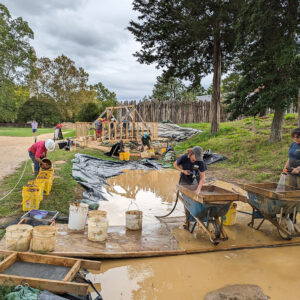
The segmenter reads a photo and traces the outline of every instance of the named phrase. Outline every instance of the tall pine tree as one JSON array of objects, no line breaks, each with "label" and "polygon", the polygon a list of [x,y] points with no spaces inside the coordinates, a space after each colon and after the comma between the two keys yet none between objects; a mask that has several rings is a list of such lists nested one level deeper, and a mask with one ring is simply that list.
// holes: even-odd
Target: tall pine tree
[{"label": "tall pine tree", "polygon": [[290,106],[292,102],[296,102],[300,79],[300,68],[299,49],[297,43],[297,36],[299,36],[299,0],[251,0],[246,2],[241,12],[237,29],[238,34],[237,37],[238,60],[237,69],[241,74],[242,78],[239,82],[235,92],[228,100],[230,110],[233,118],[243,115],[253,115],[262,114],[268,108],[274,109],[274,116],[271,128],[270,141],[275,142],[281,140],[283,119],[285,110]]},{"label": "tall pine tree", "polygon": [[226,72],[230,65],[233,55],[233,50],[235,38],[234,30],[234,26],[241,2],[238,0],[208,0],[204,1],[186,0],[133,0],[133,9],[139,12],[138,20],[130,22],[129,30],[133,33],[137,41],[141,43],[142,49],[135,54],[139,62],[148,64],[157,63],[157,67],[164,69],[166,76],[190,80],[195,87],[200,86],[201,77],[213,72],[213,91],[211,107],[212,111],[211,133],[219,131],[220,111],[220,88],[222,72]]}]

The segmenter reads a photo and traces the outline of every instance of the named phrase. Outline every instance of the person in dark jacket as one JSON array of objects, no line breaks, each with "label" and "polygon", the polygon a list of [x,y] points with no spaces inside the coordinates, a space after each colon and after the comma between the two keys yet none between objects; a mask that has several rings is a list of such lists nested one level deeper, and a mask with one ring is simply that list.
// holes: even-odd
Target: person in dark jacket
[{"label": "person in dark jacket", "polygon": [[[206,165],[203,160],[203,150],[200,146],[196,146],[187,150],[187,153],[181,156],[174,162],[174,166],[177,170],[181,172],[179,182],[180,185],[195,185],[196,187],[195,193],[199,194],[200,193],[205,180],[205,172],[207,169]],[[190,217],[189,211],[185,207],[186,223],[184,224],[184,228],[189,229]]]},{"label": "person in dark jacket", "polygon": [[149,134],[147,133],[146,133],[144,135],[143,134],[141,139],[142,143],[141,152],[143,152],[146,145],[150,151],[151,147],[151,138]]},{"label": "person in dark jacket", "polygon": [[283,169],[283,173],[287,173],[287,185],[292,186],[298,188],[300,188],[300,128],[297,128],[292,131],[291,136],[292,137],[294,141],[291,145],[288,152],[288,159]]}]

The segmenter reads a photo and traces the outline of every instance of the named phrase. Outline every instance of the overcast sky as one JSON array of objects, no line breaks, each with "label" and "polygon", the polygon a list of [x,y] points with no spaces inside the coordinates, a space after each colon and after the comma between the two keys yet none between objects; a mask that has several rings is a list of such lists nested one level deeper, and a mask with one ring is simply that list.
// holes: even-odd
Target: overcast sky
[{"label": "overcast sky", "polygon": [[[161,72],[155,68],[155,65],[143,65],[138,63],[132,54],[140,48],[140,44],[135,41],[133,35],[126,29],[131,19],[135,19],[137,13],[132,10],[132,0],[4,0],[0,1],[7,7],[14,18],[20,16],[27,21],[34,32],[34,41],[32,42],[38,57],[44,57],[54,58],[62,54],[66,55],[74,61],[77,67],[82,67],[90,74],[89,83],[94,84],[100,81],[110,90],[116,92],[118,100],[140,100],[146,95],[151,95],[156,78]],[[202,80],[203,87],[208,87],[211,82],[211,75]]]}]

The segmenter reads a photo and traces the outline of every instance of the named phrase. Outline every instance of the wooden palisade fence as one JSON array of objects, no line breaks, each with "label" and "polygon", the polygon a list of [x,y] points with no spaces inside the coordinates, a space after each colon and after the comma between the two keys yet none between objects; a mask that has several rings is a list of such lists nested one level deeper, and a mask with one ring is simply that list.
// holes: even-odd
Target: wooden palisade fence
[{"label": "wooden palisade fence", "polygon": [[[189,102],[181,101],[165,101],[163,102],[159,101],[154,100],[150,101],[143,101],[139,102],[133,101],[125,101],[117,105],[136,105],[136,108],[140,115],[141,116],[136,115],[136,121],[141,121],[140,116],[142,117],[145,122],[160,122],[164,120],[169,120],[175,123],[198,123],[209,122],[211,121],[210,112],[210,102],[206,101]],[[229,120],[223,106],[221,106],[221,122]]]}]

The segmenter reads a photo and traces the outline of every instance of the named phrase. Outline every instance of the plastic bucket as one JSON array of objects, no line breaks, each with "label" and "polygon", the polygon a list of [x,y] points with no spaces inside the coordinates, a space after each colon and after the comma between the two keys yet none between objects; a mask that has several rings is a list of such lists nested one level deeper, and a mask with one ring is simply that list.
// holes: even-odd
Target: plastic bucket
[{"label": "plastic bucket", "polygon": [[32,251],[41,252],[49,252],[54,251],[55,247],[56,239],[56,227],[54,226],[46,226],[41,225],[43,226],[37,226],[33,228],[32,235],[32,245],[31,247]]},{"label": "plastic bucket", "polygon": [[85,227],[88,210],[88,205],[83,203],[77,204],[79,203],[71,203],[69,209],[69,215],[68,228],[71,230],[78,230],[76,231],[84,230],[84,226]]},{"label": "plastic bucket", "polygon": [[232,203],[227,213],[223,218],[223,224],[227,226],[234,225],[236,221],[236,217],[237,205],[236,203]]},{"label": "plastic bucket", "polygon": [[119,158],[120,160],[124,160],[124,155],[125,153],[124,152],[120,152],[119,154]]},{"label": "plastic bucket", "polygon": [[126,213],[126,228],[130,230],[141,230],[142,228],[142,219],[143,215],[142,211],[138,210],[127,210]]},{"label": "plastic bucket", "polygon": [[124,152],[124,160],[129,161],[130,157],[130,153],[128,152]]},{"label": "plastic bucket", "polygon": [[16,225],[12,225],[6,228],[6,246],[8,250],[17,251],[28,251],[29,248],[32,235],[32,231],[33,227],[29,225],[23,224],[18,224]]},{"label": "plastic bucket", "polygon": [[166,148],[162,148],[161,150],[161,154],[165,153],[166,152]]},{"label": "plastic bucket", "polygon": [[91,241],[101,242],[106,240],[107,238],[107,232],[108,226],[107,213],[108,212],[99,210],[97,211],[92,211],[89,213],[88,224],[88,239]]}]

